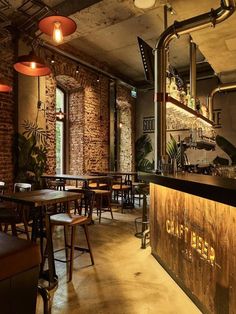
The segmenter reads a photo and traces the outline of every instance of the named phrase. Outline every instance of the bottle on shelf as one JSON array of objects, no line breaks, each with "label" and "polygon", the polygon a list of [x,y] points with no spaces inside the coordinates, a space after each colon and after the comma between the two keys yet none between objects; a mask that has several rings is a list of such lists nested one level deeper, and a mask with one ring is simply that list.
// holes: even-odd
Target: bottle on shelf
[{"label": "bottle on shelf", "polygon": [[170,86],[170,95],[171,97],[176,99],[179,100],[179,90],[178,92],[176,81],[174,76],[171,77]]},{"label": "bottle on shelf", "polygon": [[195,98],[194,97],[190,97],[190,108],[194,110],[196,109],[195,106]]},{"label": "bottle on shelf", "polygon": [[185,105],[189,107],[191,107],[191,103],[190,88],[190,84],[187,84],[187,90],[185,100]]},{"label": "bottle on shelf", "polygon": [[184,104],[186,104],[185,100],[186,98],[186,93],[184,89],[182,88],[180,92],[180,102]]},{"label": "bottle on shelf", "polygon": [[166,93],[170,94],[168,93],[170,93],[170,78],[167,73],[166,82]]}]

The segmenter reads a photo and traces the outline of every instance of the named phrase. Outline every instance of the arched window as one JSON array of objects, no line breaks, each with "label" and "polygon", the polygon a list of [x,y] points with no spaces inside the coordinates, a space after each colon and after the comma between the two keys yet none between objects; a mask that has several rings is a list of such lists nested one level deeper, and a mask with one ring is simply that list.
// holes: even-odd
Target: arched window
[{"label": "arched window", "polygon": [[66,94],[61,88],[57,87],[56,90],[56,173],[59,174],[65,173],[66,170],[65,167],[66,162],[65,157],[65,146],[66,148],[65,140],[66,125],[65,127],[66,120],[65,118],[66,110]]}]

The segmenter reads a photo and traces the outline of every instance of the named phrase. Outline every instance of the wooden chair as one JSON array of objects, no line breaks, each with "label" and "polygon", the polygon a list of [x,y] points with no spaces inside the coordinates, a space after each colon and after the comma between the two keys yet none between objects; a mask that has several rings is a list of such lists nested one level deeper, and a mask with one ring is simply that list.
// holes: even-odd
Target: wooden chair
[{"label": "wooden chair", "polygon": [[47,186],[47,188],[51,189],[64,191],[65,189],[65,180],[47,180],[46,184]]},{"label": "wooden chair", "polygon": [[114,196],[114,200],[118,202],[120,196],[121,200],[121,208],[123,214],[124,205],[125,200],[126,201],[130,201],[132,198],[132,182],[130,181],[123,182],[122,180],[122,176],[120,175],[116,175],[112,176],[112,191]]},{"label": "wooden chair", "polygon": [[[15,236],[17,236],[18,232],[23,233],[25,233],[28,240],[30,239],[29,235],[28,224],[29,211],[28,209],[24,209],[21,205],[16,206],[14,203],[8,202],[1,202],[0,205],[0,225],[4,225],[4,229],[0,228],[2,230],[6,233],[8,232],[8,227],[10,224],[12,233]],[[30,191],[31,189],[31,184],[25,183],[15,183],[14,186],[14,192],[21,192]],[[22,224],[22,222],[24,226],[24,230],[17,225]]]},{"label": "wooden chair", "polygon": [[99,223],[101,223],[101,219],[102,213],[103,212],[109,211],[111,213],[111,217],[113,220],[113,214],[111,204],[111,198],[112,194],[111,185],[111,178],[109,177],[106,178],[101,180],[99,180],[99,187],[91,190],[95,192],[95,206],[97,210],[97,214],[99,214]]},{"label": "wooden chair", "polygon": [[[76,189],[73,191],[78,194],[79,206],[78,210],[80,214],[71,213],[71,211],[68,207],[68,213],[63,213],[57,214],[50,216],[50,223],[52,227],[58,225],[63,226],[64,228],[65,249],[66,255],[66,260],[64,261],[55,258],[55,260],[63,262],[69,263],[69,281],[73,280],[72,279],[73,266],[74,254],[74,249],[76,249],[84,251],[89,252],[91,260],[92,265],[94,265],[94,261],[91,247],[89,239],[88,229],[88,225],[92,222],[92,215],[94,200],[95,195],[93,191],[85,189],[80,190]],[[79,248],[75,246],[75,228],[80,225],[84,230],[88,248]],[[71,229],[70,244],[68,242],[67,236],[69,227]],[[70,254],[68,259],[68,249],[70,249]],[[83,213],[83,209],[85,209],[84,215]]]}]

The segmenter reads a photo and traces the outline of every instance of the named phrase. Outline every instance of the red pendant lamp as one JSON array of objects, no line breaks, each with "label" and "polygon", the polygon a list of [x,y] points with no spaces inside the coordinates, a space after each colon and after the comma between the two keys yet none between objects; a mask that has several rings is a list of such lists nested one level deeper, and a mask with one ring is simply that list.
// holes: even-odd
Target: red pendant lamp
[{"label": "red pendant lamp", "polygon": [[12,91],[12,86],[6,84],[0,83],[0,92],[7,92],[5,93],[10,92]]},{"label": "red pendant lamp", "polygon": [[18,72],[29,76],[45,76],[50,74],[51,72],[50,68],[45,65],[42,59],[37,56],[34,52],[33,50],[27,55],[23,55],[18,57],[17,61],[14,65],[14,69]]},{"label": "red pendant lamp", "polygon": [[57,15],[59,16],[49,16],[44,18],[40,20],[38,26],[41,32],[42,32],[50,36],[52,36],[54,42],[58,43],[62,43],[64,37],[70,35],[76,31],[77,26],[75,22],[75,21],[68,17]]}]

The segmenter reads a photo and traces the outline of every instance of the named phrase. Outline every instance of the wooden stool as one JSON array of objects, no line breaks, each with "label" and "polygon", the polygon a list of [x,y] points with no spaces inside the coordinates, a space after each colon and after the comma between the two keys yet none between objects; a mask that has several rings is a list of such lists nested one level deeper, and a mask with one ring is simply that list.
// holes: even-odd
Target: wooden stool
[{"label": "wooden stool", "polygon": [[[92,265],[94,265],[94,261],[91,247],[89,239],[88,229],[88,225],[91,223],[94,200],[95,195],[93,191],[84,189],[74,191],[78,194],[78,200],[82,201],[78,212],[82,213],[82,209],[83,205],[86,209],[84,215],[72,214],[70,213],[70,209],[68,209],[68,213],[61,213],[50,216],[50,222],[51,226],[60,225],[64,227],[65,246],[66,256],[66,260],[64,261],[55,258],[55,260],[63,262],[69,263],[69,281],[72,281],[72,277],[74,254],[74,249],[79,249],[77,250],[88,252],[90,255]],[[76,226],[82,226],[84,230],[88,247],[89,248],[79,248],[75,246],[75,230]],[[67,237],[68,228],[71,228],[71,233],[70,244],[68,244]],[[68,260],[68,247],[70,250],[70,255]]]}]

